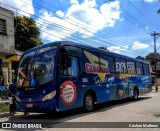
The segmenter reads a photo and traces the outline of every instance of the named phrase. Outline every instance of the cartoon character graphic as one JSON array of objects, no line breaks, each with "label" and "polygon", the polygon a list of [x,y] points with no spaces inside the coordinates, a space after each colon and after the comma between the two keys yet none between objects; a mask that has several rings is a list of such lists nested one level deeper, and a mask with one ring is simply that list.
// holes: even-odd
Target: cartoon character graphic
[{"label": "cartoon character graphic", "polygon": [[111,78],[108,78],[106,86],[107,87],[106,94],[109,94],[110,92],[109,87],[111,87],[112,86],[114,81],[115,81],[115,78],[113,77],[109,77]]}]

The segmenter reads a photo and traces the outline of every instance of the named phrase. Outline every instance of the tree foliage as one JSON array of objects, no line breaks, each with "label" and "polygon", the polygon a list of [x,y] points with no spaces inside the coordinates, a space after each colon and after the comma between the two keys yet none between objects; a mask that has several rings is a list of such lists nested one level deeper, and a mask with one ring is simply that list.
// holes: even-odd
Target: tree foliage
[{"label": "tree foliage", "polygon": [[147,60],[154,60],[152,59],[157,60],[159,60],[160,56],[159,52],[158,54],[157,52],[155,56],[155,53],[149,53],[146,57]]},{"label": "tree foliage", "polygon": [[100,49],[108,51],[110,51],[106,48],[108,47],[97,47]]},{"label": "tree foliage", "polygon": [[152,66],[153,65],[155,64],[155,60],[157,63],[160,59],[160,54],[158,53],[157,52],[155,56],[155,53],[149,53],[146,57],[146,59],[150,61]]},{"label": "tree foliage", "polygon": [[136,59],[145,60],[146,60],[146,58],[139,56],[137,56]]},{"label": "tree foliage", "polygon": [[29,18],[25,16],[15,16],[14,20],[15,26],[15,48],[18,50],[25,51],[38,45],[42,44],[42,40],[40,38],[40,33],[39,29],[36,25],[35,21],[31,18]]},{"label": "tree foliage", "polygon": [[156,60],[156,62],[160,61],[160,54],[158,53],[157,52],[155,57],[155,53],[149,53],[146,57],[138,56],[135,58],[137,59],[149,61],[151,64],[152,65],[156,64],[155,63]]}]

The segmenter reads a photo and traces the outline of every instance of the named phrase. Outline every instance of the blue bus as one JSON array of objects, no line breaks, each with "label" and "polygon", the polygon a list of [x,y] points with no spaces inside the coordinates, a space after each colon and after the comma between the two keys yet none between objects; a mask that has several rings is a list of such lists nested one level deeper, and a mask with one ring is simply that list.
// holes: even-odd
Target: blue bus
[{"label": "blue bus", "polygon": [[15,95],[16,110],[22,112],[45,112],[43,113],[62,111],[80,107],[82,107],[88,112],[93,111],[96,104],[114,100],[124,99],[129,97],[136,100],[140,94],[146,93],[150,92],[151,88],[151,77],[148,62],[132,58],[118,54],[85,45],[80,44],[67,41],[62,41],[60,42],[55,42],[38,46],[25,52],[21,57],[17,73],[17,79]]}]

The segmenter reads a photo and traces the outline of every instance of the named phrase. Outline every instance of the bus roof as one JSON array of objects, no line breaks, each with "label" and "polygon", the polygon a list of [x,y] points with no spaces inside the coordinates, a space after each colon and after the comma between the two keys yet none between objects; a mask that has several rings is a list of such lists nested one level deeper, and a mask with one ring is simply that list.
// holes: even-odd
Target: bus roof
[{"label": "bus roof", "polygon": [[57,42],[46,43],[48,44],[43,44],[39,46],[33,47],[35,48],[30,49],[23,54],[25,54],[31,51],[35,50],[39,48],[44,47],[51,45],[66,45],[73,46],[85,49],[91,50],[95,52],[106,54],[112,56],[121,58],[125,59],[129,59],[134,61],[143,63],[148,64],[150,64],[146,61],[141,60],[134,58],[133,58],[119,54],[108,51],[102,50],[104,49],[99,49],[91,46],[77,43],[68,41],[55,41]]}]

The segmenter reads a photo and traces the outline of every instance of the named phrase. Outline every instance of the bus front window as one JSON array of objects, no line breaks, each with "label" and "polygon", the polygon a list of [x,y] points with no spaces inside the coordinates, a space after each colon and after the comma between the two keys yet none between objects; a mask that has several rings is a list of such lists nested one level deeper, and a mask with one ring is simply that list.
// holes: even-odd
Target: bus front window
[{"label": "bus front window", "polygon": [[57,47],[53,46],[54,47],[45,47],[38,49],[35,51],[30,52],[24,55],[20,62],[18,72],[17,83],[17,87],[20,88],[24,87],[25,88],[34,86],[38,86],[49,82],[53,80],[54,78],[54,66],[56,50]]}]

